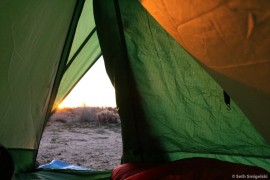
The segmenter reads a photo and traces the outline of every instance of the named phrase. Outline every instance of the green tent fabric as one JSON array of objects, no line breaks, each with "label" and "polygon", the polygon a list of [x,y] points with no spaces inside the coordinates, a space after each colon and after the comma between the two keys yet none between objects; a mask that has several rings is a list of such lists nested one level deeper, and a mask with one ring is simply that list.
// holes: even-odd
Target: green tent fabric
[{"label": "green tent fabric", "polygon": [[268,143],[270,142],[269,130],[270,124],[269,118],[270,114],[269,108],[270,104],[269,100],[270,94],[270,70],[270,58],[269,60],[270,53],[268,49],[270,42],[267,34],[270,30],[269,12],[270,10],[270,2],[266,0],[258,1],[247,1],[243,2],[230,0],[210,1],[191,3],[179,0],[169,0],[165,2],[162,0],[155,1],[141,0],[143,5],[172,37],[184,48],[196,58],[196,59],[206,70],[230,95],[236,102],[259,132],[260,132]]},{"label": "green tent fabric", "polygon": [[270,171],[270,146],[235,102],[231,98],[230,111],[224,101],[223,87],[209,75],[207,71],[197,62],[199,59],[176,42],[152,16],[143,7],[138,0],[113,0],[107,1],[93,0],[70,0],[66,1],[54,0],[21,1],[17,0],[1,0],[0,5],[0,82],[0,143],[7,147],[15,162],[17,179],[109,179],[110,171],[89,172],[55,171],[42,171],[33,172],[35,160],[42,133],[51,112],[58,104],[71,90],[79,80],[100,56],[102,50],[108,75],[116,91],[116,99],[122,123],[123,153],[122,162],[166,162],[191,157],[208,157],[261,167]]},{"label": "green tent fabric", "polygon": [[18,170],[23,169],[29,169],[34,163],[34,158],[42,132],[43,126],[47,111],[53,84],[61,54],[65,57],[63,50],[76,5],[76,1],[63,2],[61,1],[49,1],[45,3],[42,1],[1,1],[0,6],[0,18],[1,25],[0,36],[0,52],[1,64],[0,69],[1,85],[0,92],[1,96],[0,105],[0,117],[1,121],[0,142],[13,152],[16,164]]},{"label": "green tent fabric", "polygon": [[93,13],[93,4],[92,0],[87,0],[84,5],[75,33],[74,40],[72,43],[72,47],[69,56],[66,66],[65,71],[60,84],[54,106],[55,109],[57,106],[64,98],[76,84],[80,79],[101,55],[101,52],[97,35],[95,25]]},{"label": "green tent fabric", "polygon": [[20,179],[35,179],[54,180],[65,180],[69,179],[74,180],[90,180],[88,179],[95,180],[106,180],[110,179],[111,173],[111,171],[96,171],[92,172],[90,171],[62,170],[45,170],[41,171],[28,173],[22,173],[20,174],[15,178]]},{"label": "green tent fabric", "polygon": [[[173,40],[157,22],[135,1],[119,1],[119,8],[116,7],[116,12],[108,11],[108,6],[98,0],[96,13],[97,29],[99,33],[101,47],[109,75],[114,82],[117,94],[117,103],[122,122],[123,144],[124,148],[123,157],[124,162],[144,161],[148,162],[157,161],[169,161],[189,157],[199,156],[204,157],[213,157],[224,160],[260,166],[269,169],[269,146],[234,102],[230,102],[232,109],[228,111],[224,101],[223,90],[206,72],[200,65],[196,63],[195,59]],[[108,37],[115,37],[114,41],[107,42]],[[121,66],[113,66],[109,64],[121,64]]]}]

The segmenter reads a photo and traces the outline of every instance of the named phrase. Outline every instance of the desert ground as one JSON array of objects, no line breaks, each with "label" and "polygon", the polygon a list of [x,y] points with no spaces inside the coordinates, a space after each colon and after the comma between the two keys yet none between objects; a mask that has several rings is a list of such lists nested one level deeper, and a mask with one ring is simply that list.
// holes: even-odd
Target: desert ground
[{"label": "desert ground", "polygon": [[53,114],[47,124],[42,137],[38,154],[37,160],[40,165],[49,163],[55,159],[68,163],[98,170],[110,170],[119,165],[122,153],[122,145],[120,121],[119,117],[115,109],[111,108],[82,107],[72,109],[70,108],[60,110]]}]

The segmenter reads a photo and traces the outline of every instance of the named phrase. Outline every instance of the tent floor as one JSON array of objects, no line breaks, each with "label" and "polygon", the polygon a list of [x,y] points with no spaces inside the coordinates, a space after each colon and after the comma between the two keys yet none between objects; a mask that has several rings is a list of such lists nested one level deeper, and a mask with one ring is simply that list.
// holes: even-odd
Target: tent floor
[{"label": "tent floor", "polygon": [[19,174],[14,177],[15,180],[27,180],[31,179],[46,180],[67,180],[71,179],[82,180],[90,180],[88,179],[95,180],[105,180],[110,179],[111,175],[111,171],[87,171],[69,170],[39,170],[39,171],[27,173]]}]

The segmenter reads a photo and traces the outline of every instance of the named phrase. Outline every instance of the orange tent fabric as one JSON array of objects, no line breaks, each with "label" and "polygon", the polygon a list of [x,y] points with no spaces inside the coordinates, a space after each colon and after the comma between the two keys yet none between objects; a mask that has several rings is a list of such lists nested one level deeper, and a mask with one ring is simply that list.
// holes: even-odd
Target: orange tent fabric
[{"label": "orange tent fabric", "polygon": [[224,89],[229,94],[264,137],[267,142],[270,143],[270,134],[268,133],[270,126],[270,52],[270,1],[264,0],[260,1],[244,0],[228,0],[230,1],[220,0],[192,1],[176,0],[158,0],[154,1],[148,0],[141,0],[142,4],[148,11],[164,28],[170,35],[192,55],[193,55],[205,69]]}]

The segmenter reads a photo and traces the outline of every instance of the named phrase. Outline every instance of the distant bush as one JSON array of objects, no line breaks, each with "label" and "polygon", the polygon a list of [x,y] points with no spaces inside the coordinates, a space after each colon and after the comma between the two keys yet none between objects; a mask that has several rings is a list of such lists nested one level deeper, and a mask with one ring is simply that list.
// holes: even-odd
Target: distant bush
[{"label": "distant bush", "polygon": [[79,118],[79,121],[84,122],[97,122],[97,120],[96,113],[100,111],[100,108],[98,107],[78,107],[74,109],[74,111]]},{"label": "distant bush", "polygon": [[49,121],[56,121],[64,123],[83,122],[89,122],[102,124],[111,123],[120,123],[120,119],[116,108],[108,107],[91,107],[83,106],[85,107],[69,108],[65,108],[58,110],[51,116]]},{"label": "distant bush", "polygon": [[65,109],[58,110],[50,117],[49,121],[55,121],[65,123],[70,122],[74,122],[78,121],[78,117],[76,117],[74,111],[73,113],[73,109],[67,108],[63,108]]},{"label": "distant bush", "polygon": [[120,119],[118,113],[116,113],[112,110],[108,109],[104,109],[106,110],[103,110],[97,113],[97,118],[99,122],[99,123],[103,124],[110,123],[120,123]]}]

